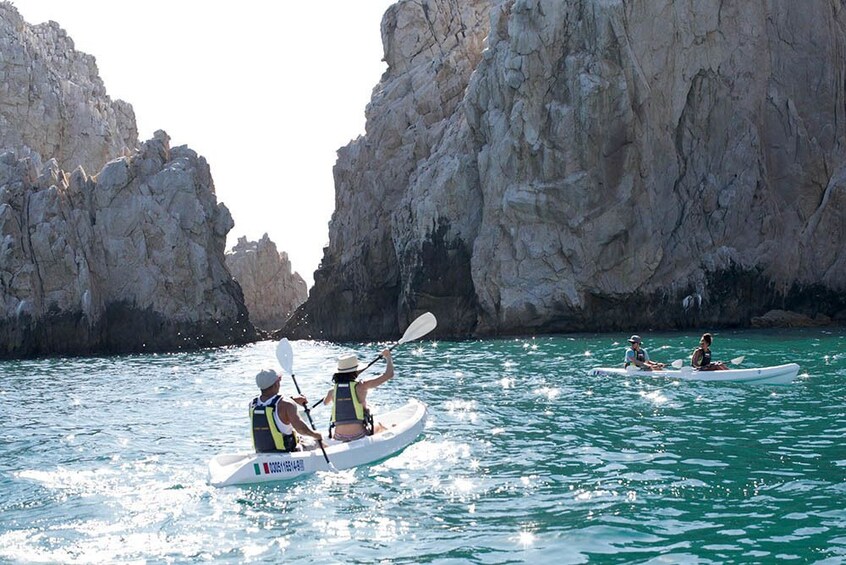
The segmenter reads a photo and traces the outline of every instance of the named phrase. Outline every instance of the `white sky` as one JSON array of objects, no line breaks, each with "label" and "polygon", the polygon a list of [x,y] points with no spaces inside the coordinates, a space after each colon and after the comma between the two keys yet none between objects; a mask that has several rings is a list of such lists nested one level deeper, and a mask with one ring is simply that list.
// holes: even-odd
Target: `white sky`
[{"label": "white sky", "polygon": [[227,250],[243,235],[254,241],[267,232],[280,251],[285,251],[310,288],[328,238],[328,223],[335,205],[332,171],[338,149],[364,132],[364,109],[384,69],[380,30],[381,17],[393,0],[240,0],[232,3],[203,0],[145,0],[136,4],[109,0],[11,0],[29,24],[56,20],[74,41],[77,50],[94,55],[109,96],[127,101],[134,107],[141,142],[150,138],[155,130],[163,129],[171,136],[171,146],[187,145],[208,159],[219,199],[230,209],[236,226],[229,233]]}]

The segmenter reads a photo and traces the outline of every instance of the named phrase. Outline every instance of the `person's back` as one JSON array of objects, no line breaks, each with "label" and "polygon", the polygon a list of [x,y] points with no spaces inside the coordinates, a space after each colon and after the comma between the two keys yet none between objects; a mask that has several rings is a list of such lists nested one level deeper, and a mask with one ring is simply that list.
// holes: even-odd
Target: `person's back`
[{"label": "person's back", "polygon": [[252,400],[250,407],[250,414],[252,426],[252,433],[254,449],[257,453],[280,452],[288,452],[297,450],[298,438],[293,426],[280,422],[276,413],[278,404],[283,399],[277,394],[263,401],[260,396]]},{"label": "person's back", "polygon": [[347,442],[356,440],[380,431],[379,426],[374,426],[373,418],[367,406],[367,395],[368,391],[382,384],[393,377],[394,371],[390,350],[386,349],[381,353],[388,363],[385,372],[379,377],[365,381],[358,381],[357,377],[364,368],[358,361],[357,357],[353,355],[342,357],[338,360],[337,370],[333,377],[334,384],[324,399],[324,404],[333,403],[330,427],[330,436],[337,440]]},{"label": "person's back", "polygon": [[[318,440],[322,438],[321,434],[312,430],[299,418],[295,402],[279,395],[280,378],[273,370],[262,370],[256,376],[256,383],[262,393],[251,401],[249,407],[253,445],[256,453],[270,453],[295,451],[300,449],[300,442],[298,432]],[[296,402],[307,403],[305,397],[298,397]]]}]

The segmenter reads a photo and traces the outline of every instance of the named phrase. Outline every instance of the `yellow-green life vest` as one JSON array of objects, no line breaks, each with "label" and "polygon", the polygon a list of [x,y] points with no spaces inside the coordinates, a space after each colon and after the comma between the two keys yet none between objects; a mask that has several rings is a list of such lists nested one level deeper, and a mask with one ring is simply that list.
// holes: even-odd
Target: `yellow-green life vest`
[{"label": "yellow-green life vest", "polygon": [[357,423],[366,424],[366,420],[364,407],[359,401],[355,388],[358,383],[354,381],[348,382],[334,383],[334,400],[333,404],[330,428],[335,425]]},{"label": "yellow-green life vest", "polygon": [[279,430],[274,417],[274,412],[281,397],[277,394],[267,406],[258,406],[259,398],[255,398],[251,403],[249,410],[251,422],[251,431],[254,448],[257,453],[280,452],[286,452],[295,451],[299,442],[298,435],[293,429],[291,434],[284,434]]}]

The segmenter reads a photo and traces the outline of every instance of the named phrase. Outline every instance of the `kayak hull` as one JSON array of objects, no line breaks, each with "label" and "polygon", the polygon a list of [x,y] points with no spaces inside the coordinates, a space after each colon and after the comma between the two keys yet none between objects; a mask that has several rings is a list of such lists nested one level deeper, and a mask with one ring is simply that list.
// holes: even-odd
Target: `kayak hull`
[{"label": "kayak hull", "polygon": [[782,365],[761,368],[731,369],[720,371],[700,371],[687,367],[677,370],[668,369],[648,371],[619,368],[598,367],[591,370],[591,374],[605,376],[653,376],[674,378],[679,380],[717,382],[738,382],[750,384],[789,384],[797,377],[800,366],[796,362]]},{"label": "kayak hull", "polygon": [[[209,461],[209,483],[216,487],[290,480],[306,474],[331,470],[319,448],[290,453],[259,453],[219,454]],[[427,413],[426,405],[416,400],[412,400],[403,406],[377,416],[375,421],[386,427],[386,431],[354,441],[345,443],[330,439],[323,441],[330,461],[336,470],[348,469],[383,459],[401,450],[415,440],[423,430]]]}]

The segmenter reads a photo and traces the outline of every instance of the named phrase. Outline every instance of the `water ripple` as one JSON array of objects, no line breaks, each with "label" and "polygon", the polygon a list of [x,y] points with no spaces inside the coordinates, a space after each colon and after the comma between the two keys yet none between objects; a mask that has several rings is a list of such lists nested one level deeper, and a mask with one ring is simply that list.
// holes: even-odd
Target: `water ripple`
[{"label": "water ripple", "polygon": [[[206,461],[217,452],[250,450],[246,410],[256,370],[277,366],[273,342],[181,354],[5,362],[0,383],[0,562],[250,562],[535,563],[640,562],[739,563],[784,560],[836,562],[846,559],[846,525],[843,440],[846,433],[844,331],[797,330],[770,332],[725,332],[716,335],[721,359],[746,355],[745,367],[799,361],[802,378],[788,387],[758,387],[727,383],[683,382],[636,374],[617,379],[589,375],[590,366],[620,364],[626,336],[569,336],[457,342],[418,342],[395,350],[397,377],[371,394],[377,412],[415,396],[429,405],[430,417],[422,438],[398,455],[371,466],[271,485],[216,489],[206,483]],[[312,402],[327,391],[336,356],[349,351],[370,360],[384,344],[339,344],[293,341],[296,379]],[[666,361],[687,357],[698,336],[690,334],[648,335],[651,356]],[[312,413],[319,428],[328,426],[329,410],[319,406]]]}]

